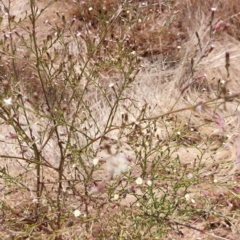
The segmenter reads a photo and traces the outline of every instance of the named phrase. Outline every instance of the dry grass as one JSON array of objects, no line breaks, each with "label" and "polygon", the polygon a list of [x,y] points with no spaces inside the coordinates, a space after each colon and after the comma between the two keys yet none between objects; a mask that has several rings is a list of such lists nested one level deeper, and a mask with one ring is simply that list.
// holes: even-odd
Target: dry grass
[{"label": "dry grass", "polygon": [[[18,239],[68,239],[109,239],[116,236],[120,239],[151,239],[154,230],[159,231],[159,239],[239,239],[239,216],[239,175],[240,166],[236,162],[236,148],[239,136],[239,96],[230,98],[239,93],[238,66],[240,61],[239,34],[237,30],[239,25],[240,0],[235,0],[228,3],[224,1],[119,1],[58,1],[49,6],[38,19],[36,28],[39,50],[50,36],[53,40],[58,28],[64,33],[47,51],[40,50],[39,58],[26,45],[30,43],[31,21],[29,17],[15,25],[16,29],[10,30],[6,9],[8,1],[4,0],[1,5],[3,21],[1,27],[3,45],[2,52],[8,51],[6,34],[16,31],[12,39],[17,45],[14,73],[11,54],[4,54],[1,59],[1,82],[7,79],[9,84],[1,86],[1,102],[11,95],[16,102],[23,95],[23,102],[15,109],[9,110],[9,119],[1,121],[0,129],[1,165],[1,219],[0,236]],[[156,190],[156,196],[160,199],[164,191],[168,191],[167,203],[171,205],[174,198],[178,199],[179,208],[162,220],[156,219],[145,206],[146,202],[150,205],[155,201],[149,197],[146,183],[141,187],[136,186],[135,179],[140,175],[146,181],[154,175],[153,185]],[[62,180],[62,217],[61,228],[57,229],[58,208],[59,166],[61,159],[58,135],[51,130],[55,127],[52,121],[54,111],[59,112],[59,119],[66,119],[66,123],[74,123],[77,129],[68,143],[69,125],[57,120],[61,141],[69,147],[64,153],[66,157]],[[18,119],[27,136],[41,136],[41,142],[35,142],[39,148],[46,142],[40,151],[43,165],[41,175],[42,196],[40,206],[36,202],[36,160],[32,146],[23,135],[13,136],[16,130],[11,125],[11,119]],[[132,167],[132,171],[111,181],[107,163],[117,151],[124,152]],[[11,14],[17,22],[30,12],[30,4],[26,1],[12,1]],[[127,78],[132,86],[126,89],[121,96],[124,100],[119,105],[109,128],[111,105],[122,88]],[[212,25],[213,29],[222,19],[222,26],[210,40],[211,7],[217,7]],[[92,159],[97,156],[101,161],[90,177],[80,167],[91,169]],[[36,65],[36,58],[40,59],[41,73],[47,83],[44,91],[39,78],[39,69]],[[225,52],[230,51],[230,76],[227,77]],[[208,50],[212,44],[215,48],[202,60],[200,47]],[[181,181],[188,187],[178,188],[179,178],[184,175],[188,176]],[[77,208],[83,213],[79,218],[75,218],[72,213]],[[128,113],[128,123],[124,126],[122,113]],[[38,1],[37,6],[42,9],[48,1]],[[50,106],[44,103],[44,92],[49,98]],[[148,230],[149,219],[157,224]],[[184,202],[185,193],[190,193],[191,199]],[[194,63],[201,60],[193,69],[190,61],[194,58]],[[121,198],[114,202],[113,197],[117,192]],[[78,98],[82,99],[83,105],[79,111]],[[107,182],[102,192],[97,189]],[[222,96],[211,104],[206,102]],[[196,36],[196,30],[201,40],[200,45]],[[27,41],[20,41],[19,35],[23,36]],[[135,67],[131,72],[128,68],[131,64]],[[159,166],[158,156],[163,162]],[[79,116],[74,118],[75,110]],[[96,190],[97,194],[88,193]],[[224,129],[221,124],[224,118]],[[69,27],[75,18],[73,26]],[[197,104],[202,110],[197,110]],[[144,158],[147,164],[144,168]]]}]

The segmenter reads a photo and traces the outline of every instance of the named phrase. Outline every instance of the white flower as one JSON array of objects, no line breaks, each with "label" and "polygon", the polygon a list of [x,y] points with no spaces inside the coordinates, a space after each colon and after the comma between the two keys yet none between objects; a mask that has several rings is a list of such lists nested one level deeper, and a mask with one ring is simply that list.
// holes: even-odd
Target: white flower
[{"label": "white flower", "polygon": [[138,177],[135,182],[136,182],[137,185],[141,185],[143,183],[143,179],[140,177]]},{"label": "white flower", "polygon": [[152,181],[150,180],[148,180],[147,183],[148,186],[152,186]]},{"label": "white flower", "polygon": [[63,186],[62,189],[63,192],[65,193],[67,190],[65,186]]},{"label": "white flower", "polygon": [[133,169],[132,168],[130,165],[128,165],[126,170],[129,172]]},{"label": "white flower", "polygon": [[113,200],[118,200],[119,199],[119,195],[117,194],[115,194],[113,198],[115,199]]},{"label": "white flower", "polygon": [[38,199],[36,198],[32,200],[32,203],[38,203]]},{"label": "white flower", "polygon": [[42,199],[42,203],[45,207],[47,205],[47,201],[44,197],[44,199]]},{"label": "white flower", "polygon": [[81,214],[82,213],[78,210],[74,210],[74,212],[73,213],[75,217],[79,217]]},{"label": "white flower", "polygon": [[201,111],[203,108],[203,104],[198,104],[195,109],[197,111]]},{"label": "white flower", "polygon": [[93,161],[93,165],[95,166],[99,163],[99,159],[98,158],[94,158]]},{"label": "white flower", "polygon": [[125,154],[123,153],[118,153],[110,157],[106,160],[107,165],[107,169],[111,176],[114,177],[118,176],[122,173],[128,170],[129,163]]},{"label": "white flower", "polygon": [[188,173],[187,176],[188,180],[189,179],[193,178],[193,174],[192,173]]},{"label": "white flower", "polygon": [[74,165],[73,163],[72,168],[76,168],[77,167],[75,163]]},{"label": "white flower", "polygon": [[186,201],[188,202],[192,202],[194,205],[195,201],[193,198],[191,198],[190,194],[186,194],[185,197]]},{"label": "white flower", "polygon": [[11,97],[3,100],[5,105],[7,106],[11,106],[12,104],[12,98]]},{"label": "white flower", "polygon": [[191,200],[190,195],[191,194],[186,194],[185,197],[186,201],[190,202],[189,201]]}]

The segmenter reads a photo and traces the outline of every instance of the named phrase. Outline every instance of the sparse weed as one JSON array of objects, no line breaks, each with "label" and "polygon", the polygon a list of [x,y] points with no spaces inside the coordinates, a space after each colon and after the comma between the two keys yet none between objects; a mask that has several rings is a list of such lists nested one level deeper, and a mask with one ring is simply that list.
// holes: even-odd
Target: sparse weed
[{"label": "sparse weed", "polygon": [[[208,21],[202,23],[187,43],[171,47],[168,56],[164,41],[169,38],[181,16],[194,7],[189,3],[183,6],[175,1],[72,1],[51,1],[45,5],[33,0],[26,1],[26,9],[19,13],[16,1],[0,1],[2,10],[1,24],[0,97],[1,150],[0,155],[0,236],[4,239],[198,239],[233,239],[239,236],[239,147],[238,124],[239,92],[237,88],[235,62],[239,54],[226,47],[220,49],[218,40],[229,30],[228,22],[217,18],[214,6],[206,13]],[[220,77],[213,69],[219,69]],[[63,5],[66,9],[59,11]],[[235,155],[235,141],[237,146]]]}]

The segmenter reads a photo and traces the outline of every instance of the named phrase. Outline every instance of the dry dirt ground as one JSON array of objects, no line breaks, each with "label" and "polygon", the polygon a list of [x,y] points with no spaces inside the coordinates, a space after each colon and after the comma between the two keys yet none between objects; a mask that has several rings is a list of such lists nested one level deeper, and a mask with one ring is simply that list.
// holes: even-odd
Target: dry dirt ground
[{"label": "dry dirt ground", "polygon": [[[138,1],[93,0],[83,1],[60,0],[48,7],[37,21],[35,30],[38,34],[39,42],[43,44],[48,35],[54,34],[55,26],[62,24],[58,16],[63,16],[67,22],[75,21],[73,29],[78,37],[77,41],[68,33],[62,37],[68,42],[69,51],[76,60],[75,71],[80,72],[83,67],[79,55],[86,57],[89,50],[86,41],[100,41],[102,33],[99,28],[99,22],[96,18],[97,14],[107,15],[112,9],[116,9],[114,19],[121,16],[122,21],[113,23],[110,27],[102,49],[98,49],[92,56],[90,65],[94,65],[98,60],[99,56],[104,57],[105,51],[116,60],[120,57],[115,44],[117,38],[124,38],[137,56],[139,69],[129,94],[140,106],[147,102],[153,109],[148,117],[153,118],[177,109],[182,109],[213,99],[219,86],[226,86],[229,95],[233,96],[239,92],[240,35],[239,28],[240,0],[225,1],[221,0],[188,0],[158,1],[154,0]],[[157,122],[157,134],[163,143],[168,142],[169,133],[165,129],[176,128],[182,135],[181,139],[172,139],[175,144],[179,144],[172,156],[181,156],[181,164],[190,165],[198,158],[200,151],[192,147],[188,142],[192,142],[205,152],[202,163],[205,169],[205,178],[224,183],[235,183],[231,189],[206,183],[201,184],[197,187],[207,194],[211,206],[215,204],[218,211],[222,211],[224,217],[220,218],[210,214],[204,220],[197,217],[186,224],[176,225],[182,234],[181,236],[170,230],[164,239],[199,239],[206,240],[215,239],[236,240],[240,238],[240,221],[239,217],[240,197],[240,163],[236,164],[239,135],[239,108],[238,103],[229,101],[225,106],[219,108],[216,112],[186,111],[179,111],[168,117],[165,127],[161,122]],[[18,50],[20,54],[16,67],[20,82],[26,95],[31,99],[36,91],[41,95],[41,85],[28,64],[30,60],[34,58],[33,53],[23,45],[19,45]],[[25,168],[21,169],[12,159],[8,159],[3,156],[21,156],[15,142],[10,135],[14,130],[1,121],[0,132],[0,141],[1,169],[7,168],[12,177],[22,171],[23,176]],[[18,187],[12,184],[8,195],[2,195],[2,207],[8,206],[7,217],[2,213],[2,218],[17,219],[23,209],[29,207],[32,196],[25,192],[19,192]],[[9,10],[7,0],[0,1],[2,22],[1,27],[1,40],[8,32],[8,12],[15,16],[15,20],[23,19],[26,13],[30,13],[29,2],[13,0]],[[107,86],[113,82],[120,81],[121,76],[118,70],[111,66],[101,67],[99,81]],[[101,102],[94,101],[97,93],[90,91],[89,98],[94,104],[94,113],[101,129],[106,121],[107,112]],[[57,167],[58,154],[55,150],[58,145],[54,137],[45,148],[44,157],[48,158],[53,167]],[[209,40],[210,26],[213,26],[214,38],[208,48],[214,45],[213,49],[207,57],[200,59],[196,50],[202,45],[203,49]],[[36,118],[34,114],[34,107],[30,102],[28,106],[32,111],[30,117],[33,123],[33,131],[39,132],[44,125],[48,124],[47,120]],[[134,167],[136,155],[124,140],[120,145]],[[108,167],[104,162],[103,169],[96,173],[99,181],[109,181],[109,174]],[[31,24],[28,18],[17,26],[17,33],[27,38],[26,29]],[[99,146],[97,141],[93,148],[106,149],[98,152],[98,157],[104,161],[110,156],[106,146]],[[66,239],[74,239],[74,231],[76,236],[80,236],[80,231],[77,226],[73,226],[66,235]],[[2,56],[0,69],[3,76],[8,71],[7,56]],[[230,51],[230,76],[228,76],[225,68],[226,60],[225,55],[226,51]],[[195,79],[191,75],[191,58],[201,60],[194,72]],[[92,225],[93,239],[100,239],[96,236],[103,230],[96,224]],[[24,182],[33,188],[34,169],[27,177]],[[55,176],[50,170],[45,171],[49,182],[54,182]],[[122,206],[128,206],[137,199],[127,198],[121,202]],[[55,46],[65,59],[64,48],[61,44],[55,42]],[[49,1],[42,0],[35,2],[40,9],[44,8]],[[14,233],[0,226],[1,236]],[[57,82],[55,89],[48,89],[48,94],[53,94],[62,83]],[[127,19],[126,14],[133,23],[131,30],[126,23]],[[120,111],[115,118],[120,122],[122,118]],[[114,131],[109,137],[116,141],[116,135]],[[201,203],[197,202],[195,206],[201,208]],[[139,170],[137,166],[134,173],[136,176]],[[214,18],[211,24],[211,17],[214,11]],[[122,5],[127,6],[124,10],[120,9]],[[60,60],[56,59],[56,67]],[[15,238],[19,239],[33,239],[31,238]],[[54,52],[53,47],[49,54]],[[68,206],[75,207],[74,203]],[[5,220],[0,220],[3,225]],[[5,77],[1,77],[2,83]]]}]

